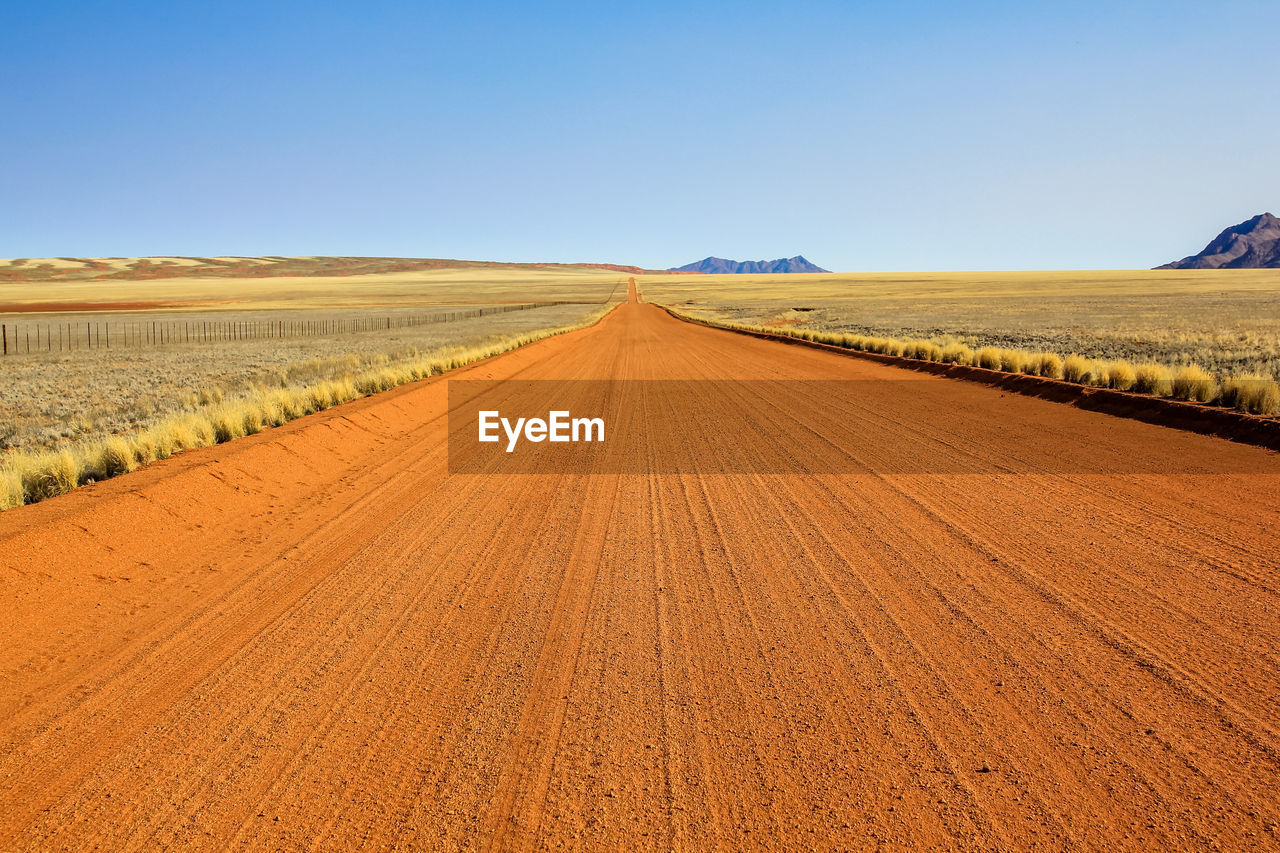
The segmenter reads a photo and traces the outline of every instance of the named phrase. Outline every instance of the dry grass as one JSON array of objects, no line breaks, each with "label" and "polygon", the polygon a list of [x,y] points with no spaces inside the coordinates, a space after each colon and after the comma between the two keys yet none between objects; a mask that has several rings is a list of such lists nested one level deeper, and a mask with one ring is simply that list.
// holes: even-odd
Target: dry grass
[{"label": "dry grass", "polygon": [[1280,411],[1280,385],[1258,374],[1231,377],[1223,382],[1220,394],[1222,403],[1252,414],[1264,414]]},{"label": "dry grass", "polygon": [[386,357],[376,366],[304,384],[290,384],[289,372],[280,373],[278,387],[257,386],[240,396],[202,390],[189,396],[188,408],[129,434],[70,444],[56,450],[11,452],[0,461],[0,509],[12,508],[65,493],[77,486],[113,477],[180,452],[240,438],[344,402],[438,374],[546,337],[571,331],[595,323],[619,303],[613,302],[571,325],[540,329],[468,348],[452,347],[399,360]]},{"label": "dry grass", "polygon": [[[230,270],[264,267],[250,276],[223,278],[183,277],[182,272],[219,259],[179,260],[165,269],[156,258],[147,266],[175,277],[102,281],[73,276],[55,281],[26,281],[0,275],[0,322],[7,325],[11,353],[2,360],[5,381],[0,382],[0,449],[55,449],[64,444],[141,430],[187,408],[190,394],[241,396],[256,385],[275,384],[275,376],[288,374],[290,384],[307,384],[376,367],[383,360],[405,361],[415,353],[450,347],[480,347],[503,338],[576,323],[607,300],[625,298],[627,274],[591,268],[449,262],[427,269],[403,269],[352,276],[351,271],[384,268],[388,259],[308,259],[231,259]],[[284,326],[290,337],[122,347],[83,349],[86,324],[146,332],[171,326],[185,340],[187,329]],[[454,310],[533,303],[571,303],[415,326],[407,321]],[[13,355],[16,322],[25,346],[29,331],[43,329],[60,345],[64,335],[78,339],[78,349]],[[104,269],[120,271],[139,259],[102,259]],[[12,275],[44,266],[39,260],[9,268]],[[336,319],[363,331],[334,333]],[[85,262],[60,260],[55,266],[86,267]],[[278,268],[302,277],[271,276]],[[311,276],[332,266],[339,274]],[[295,335],[303,326],[313,332],[308,338]],[[34,306],[46,313],[21,313]]]},{"label": "dry grass", "polygon": [[1252,373],[1275,379],[1280,373],[1280,270],[1176,270],[1172,271],[1101,271],[781,275],[636,277],[647,299],[709,319],[783,328],[792,327],[904,340],[956,341],[977,350],[987,346],[1024,352],[1074,353],[1098,361],[1154,362],[1174,366],[1197,364],[1221,378]]},{"label": "dry grass", "polygon": [[666,306],[674,315],[724,328],[778,334],[854,350],[916,358],[934,362],[974,366],[1011,373],[1022,373],[1079,384],[1235,407],[1250,414],[1280,414],[1280,385],[1274,380],[1256,375],[1236,377],[1220,384],[1212,374],[1197,365],[1186,365],[1173,370],[1157,363],[1146,363],[1135,366],[1124,360],[1096,360],[1074,353],[1063,358],[1052,352],[1026,352],[1004,348],[986,347],[976,350],[955,341],[939,343],[919,340],[903,341],[887,338],[791,327],[769,327],[737,322],[713,320]]},{"label": "dry grass", "polygon": [[[257,311],[344,310],[412,308],[418,310],[459,303],[484,304],[537,301],[601,301],[620,280],[625,286],[626,274],[583,267],[540,268],[536,265],[504,265],[455,262],[451,267],[354,275],[308,275],[301,277],[264,276],[219,278],[183,277],[181,265],[174,267],[170,277],[133,281],[64,280],[51,283],[0,278],[0,304],[47,303],[156,302],[188,311],[215,308]],[[113,259],[112,265],[126,264],[139,259]],[[0,261],[0,272],[8,266]]]},{"label": "dry grass", "polygon": [[1134,390],[1139,393],[1163,396],[1168,396],[1172,390],[1172,385],[1168,368],[1156,363],[1149,362],[1136,366],[1135,371],[1135,381]]},{"label": "dry grass", "polygon": [[47,451],[11,460],[6,459],[5,467],[15,475],[24,501],[33,502],[66,492],[78,485],[82,464],[81,456],[66,449],[57,451]]},{"label": "dry grass", "polygon": [[1104,365],[1103,369],[1107,387],[1123,391],[1128,391],[1133,389],[1136,383],[1136,369],[1126,361],[1111,361]]},{"label": "dry grass", "polygon": [[1212,374],[1197,365],[1189,365],[1178,368],[1173,375],[1171,396],[1177,399],[1200,402],[1212,402],[1218,397],[1219,386]]},{"label": "dry grass", "polygon": [[1000,362],[999,369],[1010,373],[1022,372],[1023,365],[1025,358],[1025,354],[1016,350],[1008,349],[1001,349],[999,352],[999,358]]},{"label": "dry grass", "polygon": [[20,474],[17,470],[6,467],[0,467],[0,511],[23,505],[25,499],[25,495]]},{"label": "dry grass", "polygon": [[[598,303],[558,305],[415,327],[290,339],[265,339],[127,349],[79,350],[72,352],[10,356],[0,361],[6,381],[0,382],[0,449],[54,449],[62,444],[136,431],[192,407],[193,399],[204,406],[225,396],[242,396],[258,385],[309,384],[378,367],[389,361],[406,361],[418,353],[454,348],[483,347],[497,340],[576,323],[599,307]],[[255,315],[233,312],[232,317],[250,317]],[[275,316],[270,312],[258,312],[257,316]]]},{"label": "dry grass", "polygon": [[1062,379],[1064,374],[1064,360],[1058,354],[1047,352],[1029,353],[1025,363],[1030,366],[1029,373],[1046,378],[1057,379]]},{"label": "dry grass", "polygon": [[1001,369],[1000,348],[987,346],[978,350],[976,354],[976,365],[986,369],[997,370]]},{"label": "dry grass", "polygon": [[956,342],[951,342],[944,345],[941,349],[939,361],[945,363],[970,364],[974,363],[974,350],[970,347],[964,344]]},{"label": "dry grass", "polygon": [[1095,367],[1092,361],[1074,353],[1067,356],[1063,361],[1063,377],[1066,381],[1078,384],[1092,384]]},{"label": "dry grass", "polygon": [[1279,413],[1280,317],[1273,308],[1280,297],[1280,270],[1180,270],[1012,273],[836,274],[739,276],[637,277],[648,299],[690,317],[733,328],[757,328],[855,349],[1060,379],[1079,384],[1233,406],[1256,415]]}]

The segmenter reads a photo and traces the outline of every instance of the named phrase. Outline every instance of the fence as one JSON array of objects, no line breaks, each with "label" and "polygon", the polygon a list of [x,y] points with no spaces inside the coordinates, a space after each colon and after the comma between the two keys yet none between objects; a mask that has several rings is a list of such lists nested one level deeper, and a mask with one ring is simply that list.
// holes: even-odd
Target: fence
[{"label": "fence", "polygon": [[474,318],[569,303],[565,302],[540,302],[457,310],[421,315],[400,315],[274,320],[200,320],[110,321],[5,323],[0,325],[1,355],[190,344],[328,336],[412,327]]}]

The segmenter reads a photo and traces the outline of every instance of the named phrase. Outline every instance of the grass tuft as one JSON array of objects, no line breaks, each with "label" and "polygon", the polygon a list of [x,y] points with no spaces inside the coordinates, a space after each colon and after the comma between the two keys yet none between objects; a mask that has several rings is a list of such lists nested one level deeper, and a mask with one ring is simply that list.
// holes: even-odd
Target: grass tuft
[{"label": "grass tuft", "polygon": [[1063,361],[1063,379],[1069,382],[1082,385],[1091,384],[1094,374],[1094,364],[1088,359],[1074,353],[1067,356]]},{"label": "grass tuft", "polygon": [[133,447],[123,437],[113,436],[105,440],[99,445],[89,451],[87,469],[94,480],[102,480],[132,471],[137,467],[138,463]]},{"label": "grass tuft", "polygon": [[972,348],[962,343],[952,342],[943,346],[939,360],[946,363],[965,365],[972,365],[974,362],[975,354]]},{"label": "grass tuft", "polygon": [[912,340],[905,344],[906,355],[916,359],[938,362],[942,360],[942,347],[935,343],[925,340]]},{"label": "grass tuft", "polygon": [[1139,364],[1135,369],[1135,383],[1132,389],[1140,393],[1162,396],[1167,396],[1171,393],[1172,385],[1168,369],[1162,365],[1154,363]]},{"label": "grass tuft", "polygon": [[1211,402],[1218,396],[1218,384],[1212,375],[1202,368],[1196,365],[1187,365],[1176,370],[1172,379],[1172,388],[1171,395],[1176,399],[1200,402]]},{"label": "grass tuft", "polygon": [[232,407],[224,405],[209,413],[209,419],[214,432],[216,443],[222,443],[244,436],[244,419]]},{"label": "grass tuft", "polygon": [[1263,377],[1257,374],[1248,374],[1243,376],[1231,377],[1223,382],[1220,395],[1220,401],[1223,405],[1232,406],[1246,413],[1267,415],[1280,413],[1280,385],[1274,380]]},{"label": "grass tuft", "polygon": [[24,501],[29,503],[66,493],[80,483],[81,462],[68,450],[40,452],[18,459],[16,470],[20,483]]},{"label": "grass tuft", "polygon": [[1017,350],[1009,349],[1000,349],[1000,369],[1006,372],[1015,373],[1022,372],[1025,354]]},{"label": "grass tuft", "polygon": [[1128,391],[1136,385],[1136,372],[1133,366],[1126,361],[1120,360],[1115,360],[1106,363],[1104,369],[1106,380],[1106,386],[1117,390]]},{"label": "grass tuft", "polygon": [[25,501],[21,476],[17,471],[9,468],[0,467],[0,510],[14,508],[22,505]]},{"label": "grass tuft", "polygon": [[995,347],[983,347],[977,351],[975,359],[977,366],[988,369],[997,370],[1001,370],[1001,350]]},{"label": "grass tuft", "polygon": [[1031,358],[1035,365],[1035,375],[1052,379],[1062,379],[1064,374],[1064,361],[1058,354],[1047,352],[1034,354]]}]

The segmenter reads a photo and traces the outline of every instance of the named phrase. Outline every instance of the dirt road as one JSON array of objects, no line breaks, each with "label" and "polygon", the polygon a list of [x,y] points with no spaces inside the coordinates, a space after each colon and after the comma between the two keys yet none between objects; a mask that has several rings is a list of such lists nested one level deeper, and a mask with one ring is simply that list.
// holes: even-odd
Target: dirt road
[{"label": "dirt road", "polygon": [[[1163,473],[1203,463],[1213,470],[1277,469],[1270,452],[834,355],[680,323],[649,304],[627,304],[594,328],[529,346],[454,374],[453,379],[900,379],[856,406],[918,438],[923,470],[954,471],[954,457],[1027,464],[1031,473],[776,475],[447,476],[444,378],[416,384],[0,516],[0,850],[691,849],[1280,849],[1280,475]],[[1151,474],[1036,473],[1044,453],[1142,460]],[[999,440],[974,441],[956,401],[1000,425]],[[821,424],[832,401],[796,399],[787,417]]]}]

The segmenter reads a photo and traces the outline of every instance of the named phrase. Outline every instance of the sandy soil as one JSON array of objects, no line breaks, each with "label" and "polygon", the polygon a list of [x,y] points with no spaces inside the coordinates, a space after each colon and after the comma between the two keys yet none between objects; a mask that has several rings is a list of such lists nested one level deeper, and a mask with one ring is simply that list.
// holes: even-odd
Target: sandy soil
[{"label": "sandy soil", "polygon": [[[437,379],[362,400],[226,446],[206,449],[0,517],[0,849],[716,849],[1280,849],[1280,476],[1273,474],[1066,474],[446,476],[445,380]],[[1275,470],[1275,453],[920,375],[908,396],[897,381],[865,410],[893,420],[945,469],[953,454],[1033,464],[1045,451],[1125,453],[1177,471],[1196,459],[1217,470]],[[593,329],[541,342],[457,373],[467,378],[912,378],[891,367],[684,324],[645,304],[627,304]],[[974,443],[947,416],[956,398],[1000,413],[1003,441]],[[788,416],[821,424],[821,400],[794,404]]]}]

